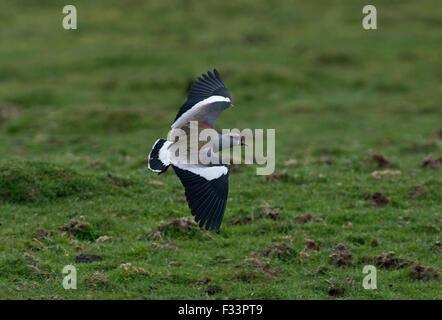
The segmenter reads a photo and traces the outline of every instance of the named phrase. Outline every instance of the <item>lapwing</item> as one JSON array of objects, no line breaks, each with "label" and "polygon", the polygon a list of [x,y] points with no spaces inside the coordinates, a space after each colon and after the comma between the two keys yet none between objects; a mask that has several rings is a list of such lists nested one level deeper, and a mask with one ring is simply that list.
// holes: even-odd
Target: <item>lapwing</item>
[{"label": "lapwing", "polygon": [[[176,139],[172,140],[157,139],[148,157],[148,165],[149,169],[159,174],[165,172],[171,165],[185,189],[185,194],[188,205],[195,220],[201,228],[219,230],[226,206],[229,188],[228,183],[229,172],[228,168],[229,164],[224,162],[219,155],[219,150],[236,146],[245,145],[239,134],[215,134],[219,137],[210,144],[204,144],[198,143],[198,152],[203,148],[209,148],[207,154],[212,157],[210,164],[204,164],[199,161],[195,163],[189,161],[189,154],[186,154],[185,159],[174,157],[173,146],[177,143]],[[231,95],[216,69],[209,71],[198,78],[193,83],[188,93],[187,100],[180,109],[171,127],[171,132],[176,131],[184,132],[185,136],[189,134],[191,124],[197,124],[198,133],[207,128],[214,130],[216,118],[226,109],[233,106]],[[192,149],[188,147],[185,153],[191,153]]]}]

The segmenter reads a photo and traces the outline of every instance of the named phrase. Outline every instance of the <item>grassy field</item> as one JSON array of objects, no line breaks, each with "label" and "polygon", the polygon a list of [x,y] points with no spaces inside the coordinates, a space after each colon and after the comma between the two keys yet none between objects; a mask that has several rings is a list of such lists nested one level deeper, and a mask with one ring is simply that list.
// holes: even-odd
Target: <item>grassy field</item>
[{"label": "grassy field", "polygon": [[[270,6],[268,1],[71,1],[78,9],[78,30],[65,31],[61,26],[63,4],[59,1],[4,0],[0,12],[0,299],[11,299],[441,299],[441,184],[442,128],[442,64],[441,55],[442,30],[441,1],[371,1],[378,9],[378,30],[366,31],[361,27],[363,1],[276,1]],[[156,138],[165,138],[192,78],[216,66],[233,95],[235,107],[223,113],[217,121],[217,128],[276,128],[276,174],[267,180],[255,174],[256,165],[237,165],[231,173],[229,200],[220,233],[201,231],[184,218],[191,217],[180,182],[172,170],[160,177],[147,170],[147,156]],[[77,290],[62,289],[63,266],[75,264],[78,274]],[[362,288],[363,266],[369,264],[377,266],[377,291]],[[103,259],[90,263],[74,262],[80,254],[95,254]]]}]

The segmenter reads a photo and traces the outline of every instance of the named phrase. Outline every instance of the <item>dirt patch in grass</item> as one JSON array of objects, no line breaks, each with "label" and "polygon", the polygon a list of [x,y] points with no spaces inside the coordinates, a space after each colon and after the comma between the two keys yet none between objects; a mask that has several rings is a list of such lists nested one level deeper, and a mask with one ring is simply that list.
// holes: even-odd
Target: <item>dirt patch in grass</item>
[{"label": "dirt patch in grass", "polygon": [[262,182],[266,182],[283,181],[288,181],[289,177],[289,175],[287,171],[285,169],[284,171],[280,171],[266,176],[263,178],[262,177]]},{"label": "dirt patch in grass", "polygon": [[269,218],[273,220],[279,220],[280,218],[280,209],[282,209],[282,207],[280,206],[271,206],[267,204],[264,204],[260,206],[259,211],[255,216],[256,219],[265,218]]},{"label": "dirt patch in grass", "polygon": [[273,270],[269,262],[268,261],[253,257],[249,258],[245,258],[237,267],[244,267],[244,269],[236,276],[241,280],[246,282],[250,282],[257,279],[269,279],[269,276],[276,276],[282,272],[281,270]]},{"label": "dirt patch in grass", "polygon": [[274,243],[273,245],[262,252],[262,255],[266,257],[275,257],[282,258],[286,257],[291,256],[294,254],[294,250],[288,244],[282,243]]},{"label": "dirt patch in grass", "polygon": [[345,292],[345,288],[339,287],[340,288],[335,287],[331,287],[327,289],[327,292],[330,296],[335,297],[339,297],[343,296]]},{"label": "dirt patch in grass", "polygon": [[36,234],[34,237],[34,239],[42,240],[47,239],[49,239],[51,235],[51,232],[45,229],[40,229]]},{"label": "dirt patch in grass", "polygon": [[435,252],[440,253],[442,253],[442,243],[440,241],[436,241],[433,247]]},{"label": "dirt patch in grass", "polygon": [[380,179],[384,177],[390,177],[399,176],[401,175],[401,171],[399,170],[378,170],[380,171],[375,171],[371,173],[371,176],[376,179]]},{"label": "dirt patch in grass", "polygon": [[440,277],[440,273],[438,269],[434,267],[430,266],[426,266],[419,264],[420,265],[416,265],[411,268],[409,274],[412,279],[419,280],[427,281],[431,279],[432,278],[439,279]]},{"label": "dirt patch in grass", "polygon": [[235,225],[243,225],[252,223],[253,220],[252,217],[248,216],[241,216],[243,217],[239,217],[230,219],[230,224]]},{"label": "dirt patch in grass", "polygon": [[415,261],[411,261],[401,257],[396,257],[396,256],[395,252],[391,251],[392,252],[382,253],[379,255],[374,257],[373,260],[374,264],[380,267],[390,270],[400,269],[411,265],[415,263]]},{"label": "dirt patch in grass", "polygon": [[98,238],[97,237],[96,242],[100,243],[104,242],[109,241],[113,238],[112,237],[106,236],[102,236]]},{"label": "dirt patch in grass", "polygon": [[348,250],[347,246],[342,243],[340,243],[334,247],[335,251],[335,252],[329,256],[338,266],[352,265],[352,257],[353,257],[352,253]]},{"label": "dirt patch in grass", "polygon": [[184,217],[182,218],[178,218],[174,219],[167,223],[159,225],[158,228],[159,231],[166,232],[170,230],[174,230],[183,233],[189,233],[195,230],[199,231],[198,226],[198,225],[194,220],[193,218],[189,217]]},{"label": "dirt patch in grass", "polygon": [[306,250],[315,251],[319,251],[320,249],[318,245],[314,240],[308,239],[307,239],[305,243],[305,248]]},{"label": "dirt patch in grass", "polygon": [[191,281],[190,279],[189,284],[196,285],[198,286],[210,284],[209,283],[213,280],[209,277],[206,276],[200,279],[192,280]]},{"label": "dirt patch in grass", "polygon": [[441,167],[442,163],[442,157],[439,157],[435,159],[433,159],[429,157],[426,157],[421,163],[421,167],[427,169],[438,169]]},{"label": "dirt patch in grass", "polygon": [[151,247],[155,249],[170,249],[174,250],[178,249],[178,244],[176,242],[170,241],[171,242],[156,243],[152,243]]},{"label": "dirt patch in grass", "polygon": [[207,286],[206,293],[210,296],[212,296],[219,293],[222,293],[222,289],[219,285],[215,284],[211,284]]},{"label": "dirt patch in grass", "polygon": [[69,223],[65,224],[61,227],[61,230],[75,237],[80,240],[93,241],[94,241],[99,237],[88,223],[75,220],[71,220]]},{"label": "dirt patch in grass", "polygon": [[135,275],[142,274],[147,274],[147,272],[144,268],[132,266],[132,264],[130,263],[124,263],[120,265],[120,269],[121,268],[127,272],[127,273]]},{"label": "dirt patch in grass", "polygon": [[332,166],[336,164],[336,161],[331,157],[327,157],[323,158],[319,159],[321,160],[315,161],[315,164],[319,164],[325,166]]},{"label": "dirt patch in grass", "polygon": [[104,284],[108,282],[110,277],[97,271],[92,274],[91,279],[88,279],[90,280],[86,282],[86,285],[90,287],[95,287],[101,284]]},{"label": "dirt patch in grass", "polygon": [[377,207],[381,207],[387,205],[390,201],[380,192],[374,192],[370,197],[370,199],[373,205]]},{"label": "dirt patch in grass", "polygon": [[322,217],[313,215],[311,214],[305,214],[307,215],[299,216],[295,217],[294,219],[295,223],[306,223],[311,221],[318,222],[323,222],[324,220]]},{"label": "dirt patch in grass", "polygon": [[371,155],[373,156],[372,157],[373,161],[377,164],[379,168],[383,168],[387,167],[391,164],[389,160],[387,160],[385,156],[383,154],[379,153],[375,153]]},{"label": "dirt patch in grass", "polygon": [[266,219],[279,220],[280,218],[280,210],[283,208],[280,206],[272,206],[268,204],[264,204],[260,206],[258,211],[252,216],[243,216],[230,219],[230,224],[235,225],[242,225],[249,224],[256,220],[261,219]]},{"label": "dirt patch in grass", "polygon": [[40,262],[37,258],[33,256],[28,253],[24,253],[24,256],[26,260],[26,265],[31,272],[36,275],[40,277],[48,278],[52,277],[54,272],[50,270],[49,270],[48,266]]}]

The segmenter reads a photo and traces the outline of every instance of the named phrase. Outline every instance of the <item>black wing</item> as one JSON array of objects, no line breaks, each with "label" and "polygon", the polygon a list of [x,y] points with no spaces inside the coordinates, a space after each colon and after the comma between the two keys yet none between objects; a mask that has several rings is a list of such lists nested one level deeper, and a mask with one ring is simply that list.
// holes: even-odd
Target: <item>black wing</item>
[{"label": "black wing", "polygon": [[[185,188],[185,193],[188,204],[192,214],[201,227],[205,226],[206,229],[215,229],[219,230],[225,210],[228,193],[228,170],[216,178],[209,180],[191,171],[179,168],[173,164],[172,166]],[[205,170],[219,170],[226,167],[222,166],[216,166],[214,167],[205,167]]]},{"label": "black wing", "polygon": [[214,68],[213,73],[209,71],[205,74],[200,77],[198,77],[192,85],[190,90],[188,94],[187,101],[183,104],[178,113],[174,121],[174,122],[184,113],[189,110],[197,103],[214,95],[224,96],[230,98],[230,94],[226,86],[222,80],[217,70]]}]

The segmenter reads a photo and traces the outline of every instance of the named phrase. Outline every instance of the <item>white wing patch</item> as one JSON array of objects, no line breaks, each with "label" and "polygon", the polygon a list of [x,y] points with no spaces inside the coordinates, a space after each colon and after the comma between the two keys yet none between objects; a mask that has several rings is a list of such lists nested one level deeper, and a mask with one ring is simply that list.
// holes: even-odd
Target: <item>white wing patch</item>
[{"label": "white wing patch", "polygon": [[187,123],[194,115],[198,113],[198,112],[203,106],[216,102],[231,102],[231,101],[228,97],[218,96],[215,95],[205,99],[197,103],[190,109],[185,112],[172,124],[171,128],[173,129],[181,126]]},{"label": "white wing patch", "polygon": [[220,177],[227,174],[228,170],[226,166],[216,166],[208,167],[201,165],[194,165],[178,163],[173,163],[173,165],[183,170],[186,170],[200,176],[209,181]]}]

